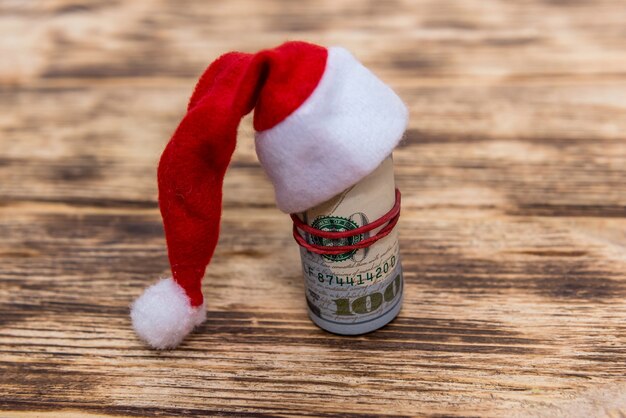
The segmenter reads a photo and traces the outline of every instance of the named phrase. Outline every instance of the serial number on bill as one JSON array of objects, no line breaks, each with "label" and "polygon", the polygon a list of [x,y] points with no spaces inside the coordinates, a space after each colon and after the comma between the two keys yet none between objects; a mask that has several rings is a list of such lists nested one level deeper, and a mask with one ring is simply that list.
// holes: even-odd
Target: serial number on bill
[{"label": "serial number on bill", "polygon": [[344,286],[353,286],[364,285],[386,276],[396,266],[396,256],[394,255],[371,271],[350,276],[341,276],[330,274],[325,274],[320,272],[316,272],[314,268],[306,263],[303,263],[303,272],[310,277],[315,278],[321,284]]}]

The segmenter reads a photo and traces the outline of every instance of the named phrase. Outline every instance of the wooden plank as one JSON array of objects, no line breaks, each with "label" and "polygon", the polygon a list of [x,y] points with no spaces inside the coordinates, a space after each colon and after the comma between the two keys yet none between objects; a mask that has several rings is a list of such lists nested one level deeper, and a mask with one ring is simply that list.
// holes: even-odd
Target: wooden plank
[{"label": "wooden plank", "polygon": [[[204,2],[113,2],[59,0],[39,5],[0,3],[0,78],[0,411],[9,416],[157,415],[468,416],[626,416],[626,88],[623,2],[504,1],[262,2],[232,1],[208,5]],[[241,125],[240,141],[226,179],[222,235],[204,285],[209,310],[207,322],[176,351],[149,351],[131,331],[127,307],[148,283],[169,273],[156,196],[155,168],[161,151],[182,113],[196,77],[213,58],[229,49],[256,50],[289,38],[346,46],[400,93],[411,109],[411,125],[395,157],[397,183],[404,193],[400,235],[407,294],[401,315],[390,325],[370,335],[352,338],[334,336],[318,329],[307,319],[297,247],[290,237],[290,221],[274,207],[272,189],[255,158],[249,117]]]},{"label": "wooden plank", "polygon": [[576,1],[528,0],[520,2],[470,0],[463,2],[437,0],[366,2],[328,2],[302,1],[295,5],[282,1],[266,1],[262,7],[245,0],[237,0],[209,7],[201,0],[189,1],[182,8],[175,2],[166,2],[157,6],[148,1],[116,3],[59,0],[41,5],[8,5],[2,6],[3,31],[8,35],[19,31],[28,35],[7,43],[6,49],[18,59],[3,67],[3,80],[18,82],[40,77],[47,79],[70,78],[131,78],[160,76],[193,77],[214,57],[230,49],[255,50],[295,36],[329,44],[340,43],[355,51],[367,64],[380,71],[392,71],[408,78],[442,76],[507,78],[512,77],[622,76],[625,61],[622,40],[626,18],[619,0],[599,0],[592,3]]},{"label": "wooden plank", "polygon": [[[545,87],[506,84],[499,87],[416,87],[398,89],[411,107],[412,124],[400,149],[395,153],[399,180],[406,187],[418,187],[421,193],[407,199],[422,198],[425,192],[439,193],[443,187],[462,190],[469,183],[498,191],[525,206],[538,203],[572,205],[579,201],[607,207],[610,212],[623,213],[626,200],[624,180],[626,145],[621,135],[626,129],[626,107],[618,102],[620,91],[626,91],[626,82],[614,82],[601,86],[584,85]],[[0,113],[9,114],[17,108],[17,116],[0,124],[0,131],[7,140],[0,162],[0,172],[13,180],[0,184],[0,190],[6,199],[66,202],[75,198],[77,204],[155,206],[155,172],[159,154],[180,117],[191,86],[161,87],[105,86],[86,89],[11,90],[0,93]],[[227,181],[227,204],[236,199],[273,205],[271,190],[254,156],[250,123],[247,118],[242,125],[237,154]],[[244,189],[245,193],[228,194],[230,188]]]}]

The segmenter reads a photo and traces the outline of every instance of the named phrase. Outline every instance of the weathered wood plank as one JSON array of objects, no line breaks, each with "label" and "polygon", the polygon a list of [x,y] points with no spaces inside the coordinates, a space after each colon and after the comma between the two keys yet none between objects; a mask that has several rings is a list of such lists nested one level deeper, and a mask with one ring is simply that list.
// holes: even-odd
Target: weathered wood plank
[{"label": "weathered wood plank", "polygon": [[[519,211],[548,211],[553,204],[557,210],[578,205],[581,214],[597,211],[623,215],[626,207],[626,143],[621,135],[626,129],[626,105],[616,103],[615,91],[626,91],[626,82],[593,87],[586,85],[544,87],[508,85],[486,90],[482,87],[430,87],[399,89],[411,108],[413,121],[402,147],[395,153],[399,180],[404,187],[416,187],[421,192],[408,199],[423,198],[425,192],[440,193],[443,187],[450,195],[471,186],[499,192]],[[120,87],[81,89],[9,91],[1,93],[0,111],[6,115],[18,108],[17,116],[0,123],[0,133],[7,139],[0,162],[0,172],[14,180],[0,183],[0,190],[7,201],[29,200],[93,205],[155,207],[155,169],[159,154],[181,115],[190,87]],[[243,199],[238,203],[273,205],[272,194],[254,154],[250,122],[244,120],[237,155],[227,181],[226,204],[231,204],[231,199]],[[246,191],[228,196],[229,188]]]},{"label": "weathered wood plank", "polygon": [[204,1],[187,1],[183,8],[175,2],[163,2],[156,7],[150,0],[118,3],[60,0],[43,4],[8,4],[1,7],[4,32],[8,35],[20,32],[26,35],[7,43],[6,49],[17,59],[3,67],[2,76],[6,82],[26,82],[36,76],[47,79],[70,78],[129,78],[160,76],[193,77],[216,55],[232,49],[255,50],[294,37],[331,44],[340,43],[355,51],[371,66],[381,71],[389,71],[408,78],[431,76],[490,77],[497,79],[515,77],[622,76],[626,59],[623,53],[623,28],[626,21],[621,1],[603,0],[594,2],[538,0],[519,2],[470,0],[465,2],[429,0],[418,1],[332,2],[301,1],[296,4],[282,1],[267,1],[261,6],[238,0],[206,6]]},{"label": "weathered wood plank", "polygon": [[[501,1],[251,2],[239,0],[208,5],[204,2],[115,2],[60,0],[43,4],[0,3],[0,55],[0,104],[0,411],[9,416],[156,415],[469,416],[621,416],[626,414],[626,87],[623,1]],[[146,284],[169,273],[156,196],[155,168],[160,152],[181,115],[195,78],[214,57],[229,49],[256,50],[289,38],[346,46],[399,92],[411,109],[411,125],[395,157],[397,181],[404,194],[400,238],[407,285],[403,312],[392,324],[373,334],[352,338],[334,336],[317,329],[306,316],[298,253],[287,217],[275,210],[271,187],[255,158],[249,119],[241,125],[240,142],[226,180],[222,236],[204,284],[210,318],[178,351],[149,351],[131,332],[127,307]]]}]

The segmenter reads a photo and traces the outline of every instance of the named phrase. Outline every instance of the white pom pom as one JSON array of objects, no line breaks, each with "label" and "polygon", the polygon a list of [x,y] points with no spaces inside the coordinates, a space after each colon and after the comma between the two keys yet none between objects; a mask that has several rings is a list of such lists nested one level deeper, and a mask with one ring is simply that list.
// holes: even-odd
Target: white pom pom
[{"label": "white pom pom", "polygon": [[171,278],[166,278],[146,289],[142,295],[136,299],[131,308],[131,315],[133,326],[138,336],[155,348],[160,349],[174,348],[198,325],[206,319],[206,312],[204,304],[198,307],[192,307],[188,297],[182,288]]}]

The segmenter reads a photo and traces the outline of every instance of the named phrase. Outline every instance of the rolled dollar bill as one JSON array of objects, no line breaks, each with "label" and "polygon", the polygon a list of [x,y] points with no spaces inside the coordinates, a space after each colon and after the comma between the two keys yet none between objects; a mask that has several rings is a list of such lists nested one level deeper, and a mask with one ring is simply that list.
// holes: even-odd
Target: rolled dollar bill
[{"label": "rolled dollar bill", "polygon": [[[385,325],[398,315],[402,305],[403,280],[396,226],[390,233],[367,247],[336,254],[318,254],[301,246],[300,250],[308,311],[313,322],[323,329],[337,334],[354,335],[370,332]],[[390,155],[377,169],[358,183],[328,201],[297,215],[300,220],[316,230],[338,232],[353,230],[373,222],[389,212],[396,202],[396,195],[392,159]],[[386,225],[382,225],[368,232],[337,239],[322,238],[311,233],[301,232],[306,241],[310,244],[332,248],[338,246],[352,246],[373,236]]]}]

